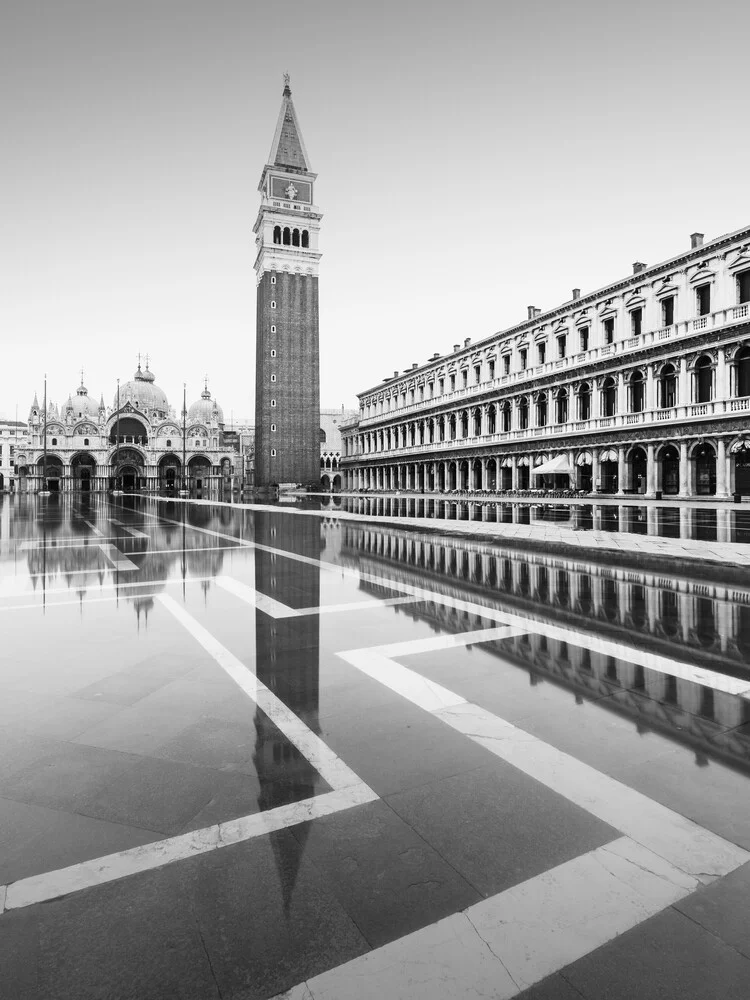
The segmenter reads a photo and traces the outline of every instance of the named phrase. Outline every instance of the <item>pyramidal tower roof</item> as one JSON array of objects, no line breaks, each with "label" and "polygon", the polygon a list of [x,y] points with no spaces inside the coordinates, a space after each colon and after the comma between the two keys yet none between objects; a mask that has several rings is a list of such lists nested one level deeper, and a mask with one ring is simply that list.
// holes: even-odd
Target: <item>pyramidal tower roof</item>
[{"label": "pyramidal tower roof", "polygon": [[285,83],[280,112],[269,156],[268,165],[311,173],[311,167],[291,95],[289,74],[284,74]]}]

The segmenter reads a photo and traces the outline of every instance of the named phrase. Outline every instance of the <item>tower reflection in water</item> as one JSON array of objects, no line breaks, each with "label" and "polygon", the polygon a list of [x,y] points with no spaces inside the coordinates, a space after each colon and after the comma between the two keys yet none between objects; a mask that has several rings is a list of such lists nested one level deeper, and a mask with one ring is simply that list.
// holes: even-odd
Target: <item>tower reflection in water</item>
[{"label": "tower reflection in water", "polygon": [[[319,735],[319,652],[320,630],[318,613],[276,620],[256,608],[255,617],[257,677],[298,717],[315,733]],[[298,749],[289,742],[262,710],[257,708],[255,718],[256,739],[254,759],[261,786],[259,807],[265,811],[286,802],[304,800],[329,787]],[[320,603],[320,567],[316,564],[290,560],[277,553],[255,549],[255,586],[258,591],[289,607],[318,607]],[[321,529],[318,518],[299,516],[281,517],[263,512],[253,514],[255,543],[318,560],[321,552]],[[284,908],[288,911],[308,831],[308,824],[295,827],[294,838],[287,830],[270,835],[280,879]]]},{"label": "tower reflection in water", "polygon": [[[669,673],[662,658],[659,670],[648,668],[649,654],[745,679],[750,669],[750,587],[715,584],[676,575],[665,565],[664,574],[590,563],[581,558],[530,552],[460,538],[438,539],[395,527],[355,526],[345,521],[342,527],[342,560],[365,573],[421,587],[457,600],[481,603],[529,618],[529,632],[482,648],[528,672],[531,686],[543,680],[568,688],[578,699],[594,699],[600,707],[634,719],[639,732],[652,729],[693,748],[698,766],[714,758],[746,772],[750,769],[750,707],[745,699]],[[393,610],[431,623],[436,631],[462,632],[487,626],[485,618],[448,605],[428,601]],[[361,587],[376,596],[383,588],[363,581]],[[598,640],[607,640],[607,652],[597,651]],[[552,634],[564,628],[565,638]]]}]

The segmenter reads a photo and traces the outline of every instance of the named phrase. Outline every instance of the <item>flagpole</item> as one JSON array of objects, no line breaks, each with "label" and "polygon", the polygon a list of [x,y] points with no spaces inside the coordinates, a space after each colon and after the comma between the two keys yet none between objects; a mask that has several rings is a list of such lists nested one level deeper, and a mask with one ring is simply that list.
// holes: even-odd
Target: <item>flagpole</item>
[{"label": "flagpole", "polygon": [[45,372],[44,379],[44,414],[43,437],[43,463],[42,488],[38,492],[42,495],[48,495],[47,484],[47,376]]}]

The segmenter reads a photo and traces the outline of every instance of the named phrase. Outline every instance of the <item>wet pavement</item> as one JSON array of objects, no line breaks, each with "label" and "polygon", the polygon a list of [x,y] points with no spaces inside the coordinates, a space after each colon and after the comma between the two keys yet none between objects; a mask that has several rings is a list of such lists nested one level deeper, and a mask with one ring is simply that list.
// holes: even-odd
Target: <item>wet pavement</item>
[{"label": "wet pavement", "polygon": [[[717,509],[665,515],[618,513],[616,529],[591,508],[571,517],[510,513],[511,527],[560,522],[584,544],[524,548],[520,538],[482,537],[409,523],[411,511],[327,500],[262,507],[71,495],[0,498],[0,681],[0,999],[101,1000],[183,998],[330,1000],[357,997],[697,998],[750,996],[750,939],[746,917],[750,886],[750,574],[743,567],[744,513]],[[738,554],[731,573],[704,572],[718,543]],[[647,565],[626,540],[643,536],[664,546]],[[591,548],[600,528],[622,547],[616,561]]]}]

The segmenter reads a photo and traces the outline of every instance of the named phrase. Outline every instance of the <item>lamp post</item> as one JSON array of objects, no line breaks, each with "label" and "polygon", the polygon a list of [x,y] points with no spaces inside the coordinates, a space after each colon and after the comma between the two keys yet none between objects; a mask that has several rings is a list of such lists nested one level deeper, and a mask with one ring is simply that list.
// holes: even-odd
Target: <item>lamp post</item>
[{"label": "lamp post", "polygon": [[123,492],[119,484],[119,450],[120,436],[119,432],[120,410],[120,380],[118,377],[117,382],[117,403],[116,426],[114,461],[113,472],[114,470],[114,487],[112,491],[113,495],[121,495]]},{"label": "lamp post", "polygon": [[180,491],[182,496],[188,495],[189,491],[187,487],[186,467],[186,418],[187,414],[186,403],[186,383],[183,383],[183,407],[182,416],[183,420],[182,437],[182,490]]}]

